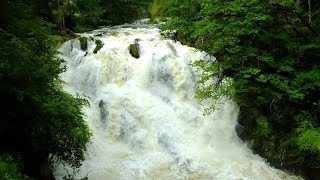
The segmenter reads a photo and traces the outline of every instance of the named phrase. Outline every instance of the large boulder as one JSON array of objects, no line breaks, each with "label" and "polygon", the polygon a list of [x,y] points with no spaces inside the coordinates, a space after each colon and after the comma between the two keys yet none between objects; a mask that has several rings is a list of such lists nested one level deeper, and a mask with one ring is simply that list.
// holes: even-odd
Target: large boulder
[{"label": "large boulder", "polygon": [[136,39],[134,44],[130,44],[129,49],[130,54],[134,57],[138,59],[139,57],[140,59],[140,47],[138,41],[138,39]]},{"label": "large boulder", "polygon": [[88,45],[87,38],[85,37],[79,37],[78,40],[79,38],[81,50],[86,51],[87,51]]},{"label": "large boulder", "polygon": [[95,42],[96,46],[93,52],[95,55],[103,46],[103,44],[101,40],[96,40]]},{"label": "large boulder", "polygon": [[250,108],[243,106],[241,108],[240,106],[240,110],[238,118],[238,123],[236,127],[235,128],[237,135],[244,141],[250,141],[251,139],[252,134],[252,129],[253,129],[257,127],[257,120],[259,117],[259,111],[256,109]]}]

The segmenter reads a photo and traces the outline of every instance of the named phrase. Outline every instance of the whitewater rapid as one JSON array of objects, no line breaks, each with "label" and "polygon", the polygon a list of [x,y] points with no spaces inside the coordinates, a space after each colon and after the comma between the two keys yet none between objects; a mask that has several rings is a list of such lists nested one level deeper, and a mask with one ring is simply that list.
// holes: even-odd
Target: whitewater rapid
[{"label": "whitewater rapid", "polygon": [[[237,122],[238,108],[232,101],[222,98],[218,109],[210,115],[203,116],[205,105],[200,105],[194,97],[197,87],[197,71],[189,64],[200,59],[213,60],[203,52],[162,37],[158,28],[151,26],[124,25],[99,29],[91,32],[80,34],[88,39],[88,51],[81,51],[79,40],[75,39],[67,42],[59,49],[62,53],[61,57],[66,60],[67,71],[60,75],[66,83],[65,90],[71,94],[85,96],[89,99],[91,105],[84,109],[86,120],[93,134],[91,141],[87,145],[86,158],[76,178],[82,178],[86,176],[91,180],[128,180],[135,179],[139,180],[160,179],[168,180],[183,179],[216,179],[220,180],[247,179],[300,179],[284,172],[271,167],[261,158],[253,153],[237,136],[235,129]],[[135,42],[139,44],[141,57],[137,59],[131,56],[129,52],[129,45]],[[61,165],[55,168],[54,176],[58,179],[62,179],[68,168]],[[95,40],[100,40],[104,45],[101,50],[94,54]]]}]

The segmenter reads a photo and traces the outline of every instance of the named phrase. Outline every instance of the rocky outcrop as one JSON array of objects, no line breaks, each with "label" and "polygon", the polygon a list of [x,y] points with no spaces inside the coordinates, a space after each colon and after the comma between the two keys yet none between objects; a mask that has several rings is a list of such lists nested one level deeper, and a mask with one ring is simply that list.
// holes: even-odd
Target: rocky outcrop
[{"label": "rocky outcrop", "polygon": [[129,49],[130,54],[134,57],[138,59],[139,57],[140,59],[140,46],[138,42],[140,41],[137,39],[136,39],[134,44],[130,44]]},{"label": "rocky outcrop", "polygon": [[88,45],[87,38],[85,37],[79,37],[78,40],[79,38],[81,50],[86,51],[87,51]]},{"label": "rocky outcrop", "polygon": [[80,42],[80,46],[82,51],[86,51],[88,48],[88,41],[86,37],[80,37],[78,38]]},{"label": "rocky outcrop", "polygon": [[103,44],[101,40],[96,40],[95,42],[96,46],[93,52],[95,55],[103,46]]},{"label": "rocky outcrop", "polygon": [[240,111],[238,118],[238,123],[235,129],[239,137],[244,141],[248,141],[252,140],[251,137],[250,130],[251,128],[255,128],[257,125],[256,119],[257,119],[259,115],[257,110],[253,109],[250,109],[246,107],[242,107],[241,106]]}]

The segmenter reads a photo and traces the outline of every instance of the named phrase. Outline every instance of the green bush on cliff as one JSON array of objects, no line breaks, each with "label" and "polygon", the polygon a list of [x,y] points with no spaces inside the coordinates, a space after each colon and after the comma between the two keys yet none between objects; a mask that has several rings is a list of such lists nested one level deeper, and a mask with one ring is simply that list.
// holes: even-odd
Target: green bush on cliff
[{"label": "green bush on cliff", "polygon": [[[187,0],[183,1],[169,0],[163,4],[165,16],[171,17],[170,21],[164,25],[162,29],[177,29],[179,34],[178,39],[185,39],[192,45],[216,57],[216,61],[200,61],[194,64],[204,71],[199,81],[202,85],[198,92],[198,97],[205,99],[210,98],[215,99],[217,89],[228,95],[232,94],[233,99],[237,101],[241,109],[255,109],[268,118],[262,122],[255,120],[248,123],[242,121],[249,140],[254,138],[253,148],[276,166],[302,172],[309,177],[313,176],[312,171],[319,171],[320,165],[320,148],[319,144],[320,130],[320,96],[319,92],[320,86],[320,63],[319,59],[320,49],[320,2],[303,0],[299,1],[282,0],[278,1],[270,1],[254,0],[244,1],[240,0],[230,1],[213,0],[207,1]],[[232,88],[229,90],[222,86],[224,77],[229,77],[233,79]],[[214,79],[217,84],[207,83]],[[248,119],[252,119],[248,113]],[[241,111],[239,116],[243,116]]]},{"label": "green bush on cliff", "polygon": [[149,10],[151,18],[154,19],[155,17],[162,16],[164,13],[164,7],[163,9],[162,5],[165,4],[164,0],[154,0],[152,4],[150,6]]},{"label": "green bush on cliff", "polygon": [[2,154],[1,156],[0,154],[0,179],[5,180],[21,180],[28,179],[27,177],[20,174],[21,162],[16,162],[10,155],[6,154]]},{"label": "green bush on cliff", "polygon": [[87,38],[85,37],[80,37],[78,38],[80,42],[80,46],[81,50],[86,51],[88,47],[88,45]]},{"label": "green bush on cliff", "polygon": [[23,171],[29,176],[36,179],[47,179],[52,176],[50,169],[55,163],[64,163],[69,165],[74,168],[78,168],[84,158],[84,153],[86,149],[85,144],[89,141],[90,135],[89,129],[83,118],[82,107],[87,104],[86,100],[72,96],[63,91],[61,79],[59,80],[60,73],[64,72],[63,60],[56,58],[57,53],[55,49],[57,43],[53,37],[50,27],[40,18],[33,15],[33,11],[28,4],[14,1],[10,1],[9,8],[9,21],[5,26],[1,26],[0,33],[0,99],[1,97],[0,122],[0,153],[17,154],[21,155],[23,167]]}]

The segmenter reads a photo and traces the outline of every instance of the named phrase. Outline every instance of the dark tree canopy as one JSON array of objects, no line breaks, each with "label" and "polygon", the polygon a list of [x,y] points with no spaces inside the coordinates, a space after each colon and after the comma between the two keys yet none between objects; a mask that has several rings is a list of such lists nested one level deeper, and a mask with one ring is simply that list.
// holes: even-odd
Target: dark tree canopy
[{"label": "dark tree canopy", "polygon": [[[273,1],[251,0],[246,1],[238,0],[232,1],[210,0],[187,0],[183,1],[175,0],[162,1],[156,0],[164,3],[154,14],[171,18],[163,29],[178,29],[178,38],[182,43],[197,47],[216,57],[216,61],[208,61],[200,60],[194,65],[204,71],[200,80],[201,85],[197,95],[199,99],[217,98],[221,95],[226,95],[234,99],[240,105],[240,112],[239,123],[246,129],[239,135],[246,140],[254,140],[253,149],[271,162],[276,167],[289,169],[303,174],[310,179],[320,177],[313,172],[319,171],[320,163],[320,82],[320,2],[315,0],[301,0],[297,1],[287,0]],[[233,81],[226,85],[226,78],[232,78]],[[215,84],[207,84],[208,80],[214,80]],[[209,109],[209,113],[213,110]]]},{"label": "dark tree canopy", "polygon": [[0,0],[0,96],[1,100],[0,119],[0,179],[28,179],[28,177],[38,179],[54,179],[50,168],[58,163],[67,164],[75,169],[80,167],[86,150],[86,144],[89,140],[91,135],[88,127],[83,118],[82,106],[87,105],[87,100],[72,96],[63,91],[62,83],[59,79],[59,74],[66,70],[62,59],[58,59],[56,49],[61,42],[77,36],[71,31],[81,32],[86,31],[102,25],[118,24],[131,21],[148,15],[147,8],[150,2],[149,0],[141,1],[123,1],[113,0],[109,1],[95,0],[37,0],[33,1],[23,0]]}]

